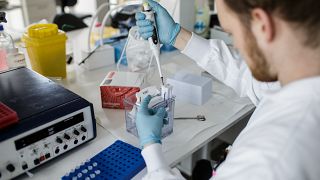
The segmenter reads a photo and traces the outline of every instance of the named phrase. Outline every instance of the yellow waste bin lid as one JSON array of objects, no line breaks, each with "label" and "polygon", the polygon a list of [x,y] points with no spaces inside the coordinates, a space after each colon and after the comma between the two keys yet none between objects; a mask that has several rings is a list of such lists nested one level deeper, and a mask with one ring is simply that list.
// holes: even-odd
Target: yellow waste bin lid
[{"label": "yellow waste bin lid", "polygon": [[37,25],[33,25],[28,28],[28,33],[29,37],[34,38],[44,38],[57,35],[58,33],[58,26],[55,24],[35,24]]},{"label": "yellow waste bin lid", "polygon": [[67,37],[64,31],[59,30],[57,25],[55,24],[36,24],[28,27],[27,31],[23,34],[22,39],[21,37],[22,42],[26,43],[26,47],[35,46],[41,46],[54,44],[61,43],[65,44]]}]

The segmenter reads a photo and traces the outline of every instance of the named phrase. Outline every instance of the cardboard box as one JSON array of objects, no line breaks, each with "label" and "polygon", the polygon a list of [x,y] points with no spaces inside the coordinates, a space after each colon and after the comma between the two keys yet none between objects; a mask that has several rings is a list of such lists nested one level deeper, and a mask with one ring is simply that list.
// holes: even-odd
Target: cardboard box
[{"label": "cardboard box", "polygon": [[173,86],[173,93],[176,97],[176,99],[191,103],[197,105],[202,105],[208,101],[211,97],[212,89],[212,80],[209,78],[187,73],[185,72],[178,72],[173,78],[169,78],[167,79],[167,83]]},{"label": "cardboard box", "polygon": [[131,96],[140,91],[141,86],[143,85],[144,81],[145,74],[141,73],[125,72],[110,71],[100,85],[101,99],[103,109],[104,108],[120,109],[124,109],[124,104],[123,102],[124,98]]}]

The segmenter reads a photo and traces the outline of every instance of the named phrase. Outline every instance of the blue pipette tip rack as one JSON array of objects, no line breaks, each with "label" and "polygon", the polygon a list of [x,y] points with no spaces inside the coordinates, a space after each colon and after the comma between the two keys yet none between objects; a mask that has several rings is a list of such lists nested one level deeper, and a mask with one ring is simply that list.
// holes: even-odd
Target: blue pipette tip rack
[{"label": "blue pipette tip rack", "polygon": [[90,159],[73,169],[60,179],[65,180],[88,180],[92,179],[101,180],[124,180],[133,178],[137,174],[143,169],[145,168],[145,163],[143,158],[141,154],[141,150],[131,145],[121,141],[117,139],[117,141]]}]

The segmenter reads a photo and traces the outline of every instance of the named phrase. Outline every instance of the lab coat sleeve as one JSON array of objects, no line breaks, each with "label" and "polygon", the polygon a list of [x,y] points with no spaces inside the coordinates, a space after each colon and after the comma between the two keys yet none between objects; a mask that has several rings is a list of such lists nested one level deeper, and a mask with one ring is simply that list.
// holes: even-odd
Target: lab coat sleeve
[{"label": "lab coat sleeve", "polygon": [[142,179],[147,180],[180,180],[184,179],[180,173],[176,168],[172,169],[167,164],[163,155],[161,144],[155,143],[157,144],[153,144],[146,147],[142,150],[142,155],[145,161],[147,168],[147,175]]},{"label": "lab coat sleeve", "polygon": [[185,48],[182,52],[183,53],[192,59],[201,67],[217,79],[233,89],[240,97],[249,97],[254,104],[257,105],[262,97],[265,91],[279,89],[280,85],[278,82],[274,83],[265,83],[259,82],[254,79],[250,71],[245,62],[239,55],[232,47],[228,47],[222,40],[215,39],[209,40],[203,38],[193,33],[192,36]]}]

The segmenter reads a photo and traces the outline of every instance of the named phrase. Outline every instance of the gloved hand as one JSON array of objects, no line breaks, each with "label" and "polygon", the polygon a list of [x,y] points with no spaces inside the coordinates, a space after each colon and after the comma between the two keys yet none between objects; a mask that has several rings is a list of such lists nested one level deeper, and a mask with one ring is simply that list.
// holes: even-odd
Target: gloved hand
[{"label": "gloved hand", "polygon": [[[160,42],[163,44],[170,45],[174,45],[176,38],[179,33],[181,28],[179,24],[174,22],[173,18],[170,15],[163,7],[156,2],[152,0],[147,0],[149,4],[149,5],[153,10],[155,13],[155,18],[157,26]],[[136,23],[139,28],[139,32],[141,36],[145,39],[147,39],[152,36],[154,27],[151,22],[152,21],[144,19],[146,18],[145,14],[138,12],[135,17],[136,17],[137,22]]]},{"label": "gloved hand", "polygon": [[157,143],[161,143],[161,135],[162,129],[164,122],[163,123],[165,115],[166,117],[166,112],[164,108],[160,108],[157,110],[153,110],[148,108],[148,105],[151,99],[151,97],[149,94],[142,102],[137,114],[136,123],[136,125],[139,137],[141,147],[145,147],[143,146],[147,144]]}]

